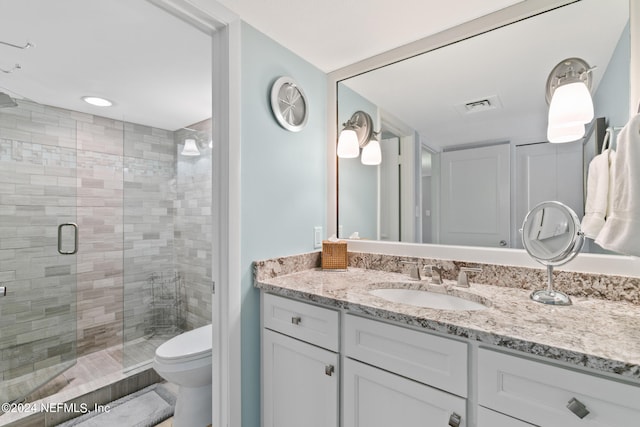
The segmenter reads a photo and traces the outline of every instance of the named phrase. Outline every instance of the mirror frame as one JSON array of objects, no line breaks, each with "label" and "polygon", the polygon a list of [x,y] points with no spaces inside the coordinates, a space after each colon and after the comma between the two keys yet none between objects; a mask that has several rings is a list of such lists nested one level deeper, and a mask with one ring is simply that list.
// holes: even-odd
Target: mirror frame
[{"label": "mirror frame", "polygon": [[[338,161],[336,153],[338,126],[337,95],[338,83],[343,80],[481,34],[580,0],[528,0],[410,43],[334,71],[328,74],[327,113],[327,235],[336,235],[338,230]],[[523,249],[503,249],[395,242],[350,240],[349,251],[369,252],[393,255],[444,259],[535,268],[539,268],[539,264],[535,263]],[[568,271],[640,277],[640,258],[621,255],[605,255],[581,253],[570,266],[561,269]],[[638,112],[638,101],[640,101],[640,78],[636,77],[640,72],[640,4],[631,0],[629,2],[631,44],[630,61],[630,118]]]}]

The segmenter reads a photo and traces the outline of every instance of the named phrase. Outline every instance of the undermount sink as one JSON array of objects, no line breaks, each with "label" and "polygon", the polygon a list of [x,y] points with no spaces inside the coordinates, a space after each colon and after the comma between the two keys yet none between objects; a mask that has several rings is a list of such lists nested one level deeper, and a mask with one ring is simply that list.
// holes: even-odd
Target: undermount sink
[{"label": "undermount sink", "polygon": [[424,290],[401,288],[384,288],[380,289],[369,290],[370,294],[395,303],[399,303],[421,307],[442,310],[467,311],[470,310],[484,310],[488,308],[487,305],[477,302],[469,300],[459,296]]}]

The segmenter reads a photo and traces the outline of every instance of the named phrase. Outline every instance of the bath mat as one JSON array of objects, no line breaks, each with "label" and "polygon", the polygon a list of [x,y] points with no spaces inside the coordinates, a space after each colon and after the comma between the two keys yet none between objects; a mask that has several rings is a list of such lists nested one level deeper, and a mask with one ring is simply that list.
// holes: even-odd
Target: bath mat
[{"label": "bath mat", "polygon": [[175,403],[175,395],[161,384],[155,384],[106,405],[110,408],[108,412],[97,413],[91,412],[78,417],[59,425],[63,427],[111,427],[115,426],[124,427],[153,427],[173,415]]}]

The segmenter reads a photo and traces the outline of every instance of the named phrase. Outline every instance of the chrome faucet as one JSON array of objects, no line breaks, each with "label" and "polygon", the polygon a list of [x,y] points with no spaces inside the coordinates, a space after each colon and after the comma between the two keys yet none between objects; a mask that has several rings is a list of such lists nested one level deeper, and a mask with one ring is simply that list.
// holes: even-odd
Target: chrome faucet
[{"label": "chrome faucet", "polygon": [[480,272],[483,270],[481,268],[477,267],[461,267],[460,270],[457,280],[456,286],[460,287],[469,288],[470,286],[468,280],[468,273],[475,273]]},{"label": "chrome faucet", "polygon": [[428,267],[431,271],[432,283],[435,284],[442,284],[442,274],[444,270],[443,266],[435,265],[425,265],[424,267],[425,271]]},{"label": "chrome faucet", "polygon": [[412,265],[412,266],[409,273],[410,274],[410,278],[414,280],[421,280],[420,270],[418,262],[408,261],[401,261],[401,263],[406,265],[407,264]]}]

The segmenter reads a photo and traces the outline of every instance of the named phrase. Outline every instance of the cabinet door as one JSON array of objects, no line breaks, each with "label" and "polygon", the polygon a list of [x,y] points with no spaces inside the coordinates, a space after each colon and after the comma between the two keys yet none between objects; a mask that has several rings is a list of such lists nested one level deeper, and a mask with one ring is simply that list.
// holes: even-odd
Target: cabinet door
[{"label": "cabinet door", "polygon": [[269,330],[263,328],[263,427],[338,427],[338,358],[337,354]]},{"label": "cabinet door", "polygon": [[387,427],[391,426],[414,427],[448,427],[451,416],[455,413],[461,417],[460,427],[468,426],[466,419],[466,400],[408,379],[350,359],[345,358],[343,373],[343,401],[344,427]]}]

